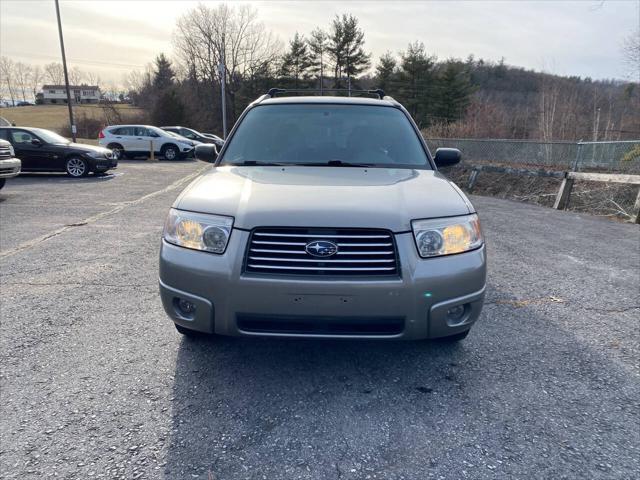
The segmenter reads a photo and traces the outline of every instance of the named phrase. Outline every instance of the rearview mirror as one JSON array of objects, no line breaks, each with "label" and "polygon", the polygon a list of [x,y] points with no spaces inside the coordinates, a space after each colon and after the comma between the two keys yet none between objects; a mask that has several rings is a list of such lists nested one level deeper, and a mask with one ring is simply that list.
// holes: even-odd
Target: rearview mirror
[{"label": "rearview mirror", "polygon": [[216,146],[213,144],[203,144],[195,146],[195,158],[198,160],[209,163],[215,163],[218,153]]},{"label": "rearview mirror", "polygon": [[40,146],[42,143],[39,139],[35,138],[34,137],[31,141],[31,144],[36,146]]},{"label": "rearview mirror", "polygon": [[435,153],[434,160],[437,167],[443,167],[455,165],[461,161],[461,154],[460,150],[453,148],[438,148]]}]

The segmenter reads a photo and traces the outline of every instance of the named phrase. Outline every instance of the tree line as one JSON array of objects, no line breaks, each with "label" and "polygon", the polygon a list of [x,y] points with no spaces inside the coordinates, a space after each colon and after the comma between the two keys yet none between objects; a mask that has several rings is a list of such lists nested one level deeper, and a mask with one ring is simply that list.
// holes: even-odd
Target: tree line
[{"label": "tree line", "polygon": [[[414,41],[398,58],[387,52],[372,71],[372,55],[365,49],[365,34],[356,17],[349,14],[334,17],[326,28],[315,28],[308,36],[298,33],[284,46],[257,19],[257,11],[251,7],[223,5],[212,7],[201,4],[178,19],[175,33],[173,63],[162,53],[146,72],[133,72],[127,80],[132,100],[148,110],[154,123],[160,123],[170,115],[174,120],[170,123],[188,123],[197,128],[220,131],[221,74],[225,75],[228,121],[231,125],[248,103],[274,86],[296,89],[343,90],[342,96],[361,89],[382,88],[406,105],[420,127],[425,128],[437,121],[451,122],[462,118],[475,90],[466,65],[454,60],[440,62],[428,53],[423,43]],[[224,74],[218,67],[224,63]]]},{"label": "tree line", "polygon": [[[0,91],[4,92],[4,98],[0,100],[6,100],[9,104],[14,105],[18,102],[34,101],[37,95],[44,84],[64,85],[64,74],[63,65],[58,62],[53,62],[43,65],[33,65],[22,62],[17,62],[3,55],[0,59]],[[100,85],[100,79],[95,73],[81,69],[77,66],[73,66],[68,69],[69,81],[71,85]]]},{"label": "tree line", "polygon": [[[426,134],[431,136],[560,140],[610,140],[640,137],[640,92],[637,82],[605,81],[558,76],[507,65],[504,61],[492,62],[470,56],[465,59],[438,59],[421,40],[416,40],[399,52],[387,52],[375,60],[367,49],[365,33],[357,18],[349,13],[334,17],[327,26],[317,27],[307,34],[298,32],[284,44],[258,19],[257,9],[246,5],[210,5],[200,4],[178,18],[173,36],[173,50],[170,55],[161,54],[143,71],[132,71],[124,78],[117,96],[144,108],[148,116],[147,121],[154,124],[182,124],[206,131],[221,132],[221,79],[225,78],[228,125],[232,125],[246,105],[272,87],[352,90],[380,88],[403,104]],[[3,58],[0,68],[4,83],[10,78],[15,98],[35,87],[37,77],[52,83],[62,83],[61,69],[51,63],[40,72],[33,71],[29,82]]]}]

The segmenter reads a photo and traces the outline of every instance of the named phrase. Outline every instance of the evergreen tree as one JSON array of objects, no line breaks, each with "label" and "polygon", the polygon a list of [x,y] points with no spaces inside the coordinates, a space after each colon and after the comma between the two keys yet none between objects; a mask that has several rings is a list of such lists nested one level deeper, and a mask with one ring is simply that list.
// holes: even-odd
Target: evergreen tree
[{"label": "evergreen tree", "polygon": [[168,88],[174,84],[175,73],[170,61],[166,57],[162,52],[161,54],[156,57],[153,81],[153,86],[157,89],[162,90]]},{"label": "evergreen tree", "polygon": [[154,124],[158,125],[190,123],[185,121],[185,107],[177,90],[177,87],[173,86],[162,91],[153,105],[151,118]]},{"label": "evergreen tree", "polygon": [[292,78],[294,81],[295,88],[299,88],[299,80],[307,78],[310,65],[309,53],[307,49],[307,44],[303,37],[296,32],[295,36],[290,42],[290,51],[284,55],[281,70],[281,75],[285,77]]},{"label": "evergreen tree", "polygon": [[319,28],[312,31],[310,37],[307,42],[309,47],[310,53],[309,59],[310,61],[310,71],[319,76],[319,84],[321,91],[323,86],[323,80],[325,73],[325,68],[327,64],[327,51],[328,43],[327,41],[328,37],[326,33]]},{"label": "evergreen tree", "polygon": [[423,126],[427,124],[429,119],[431,101],[436,94],[434,82],[434,66],[436,58],[427,54],[423,43],[417,41],[407,47],[407,51],[401,54],[401,59],[399,77],[399,96],[402,102],[419,126]]},{"label": "evergreen tree", "polygon": [[465,65],[457,61],[449,60],[444,66],[437,79],[437,95],[435,99],[435,113],[441,122],[450,123],[462,119],[470,102],[474,88],[471,82],[469,72]]},{"label": "evergreen tree", "polygon": [[376,79],[377,83],[376,86],[386,91],[390,90],[392,81],[396,75],[397,71],[397,62],[394,56],[389,52],[387,52],[380,57],[379,63],[376,68]]},{"label": "evergreen tree", "polygon": [[364,51],[364,32],[359,28],[357,18],[352,15],[343,14],[342,17],[336,16],[332,23],[332,29],[329,39],[328,51],[333,61],[335,86],[339,88],[342,84],[341,80],[343,75],[347,75],[347,84],[350,85],[351,79],[366,70],[370,65],[370,55]]}]

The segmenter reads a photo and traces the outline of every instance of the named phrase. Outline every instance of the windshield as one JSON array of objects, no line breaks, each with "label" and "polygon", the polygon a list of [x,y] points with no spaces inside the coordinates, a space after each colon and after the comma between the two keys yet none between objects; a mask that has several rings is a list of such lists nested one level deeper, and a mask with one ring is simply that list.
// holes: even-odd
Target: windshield
[{"label": "windshield", "polygon": [[426,154],[418,137],[403,111],[392,107],[362,105],[311,104],[260,105],[249,111],[230,140],[220,164],[246,164],[250,165],[271,164],[281,165],[296,164],[309,165],[395,167],[429,167]]},{"label": "windshield", "polygon": [[67,144],[71,142],[68,139],[48,130],[36,128],[32,129],[32,131],[47,143],[54,143],[54,144],[58,143]]}]

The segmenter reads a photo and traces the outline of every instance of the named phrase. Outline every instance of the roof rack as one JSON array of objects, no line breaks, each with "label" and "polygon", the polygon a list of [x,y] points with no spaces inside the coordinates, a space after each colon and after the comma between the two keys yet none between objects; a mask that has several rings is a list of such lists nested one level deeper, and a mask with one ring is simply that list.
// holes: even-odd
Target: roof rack
[{"label": "roof rack", "polygon": [[280,94],[287,93],[319,93],[322,95],[323,92],[342,92],[349,93],[349,95],[360,95],[364,94],[369,95],[377,95],[379,99],[383,99],[385,96],[385,92],[381,89],[365,90],[343,89],[345,88],[337,89],[329,89],[323,88],[322,90],[318,89],[294,89],[272,88],[267,91],[267,96],[273,98]]}]

